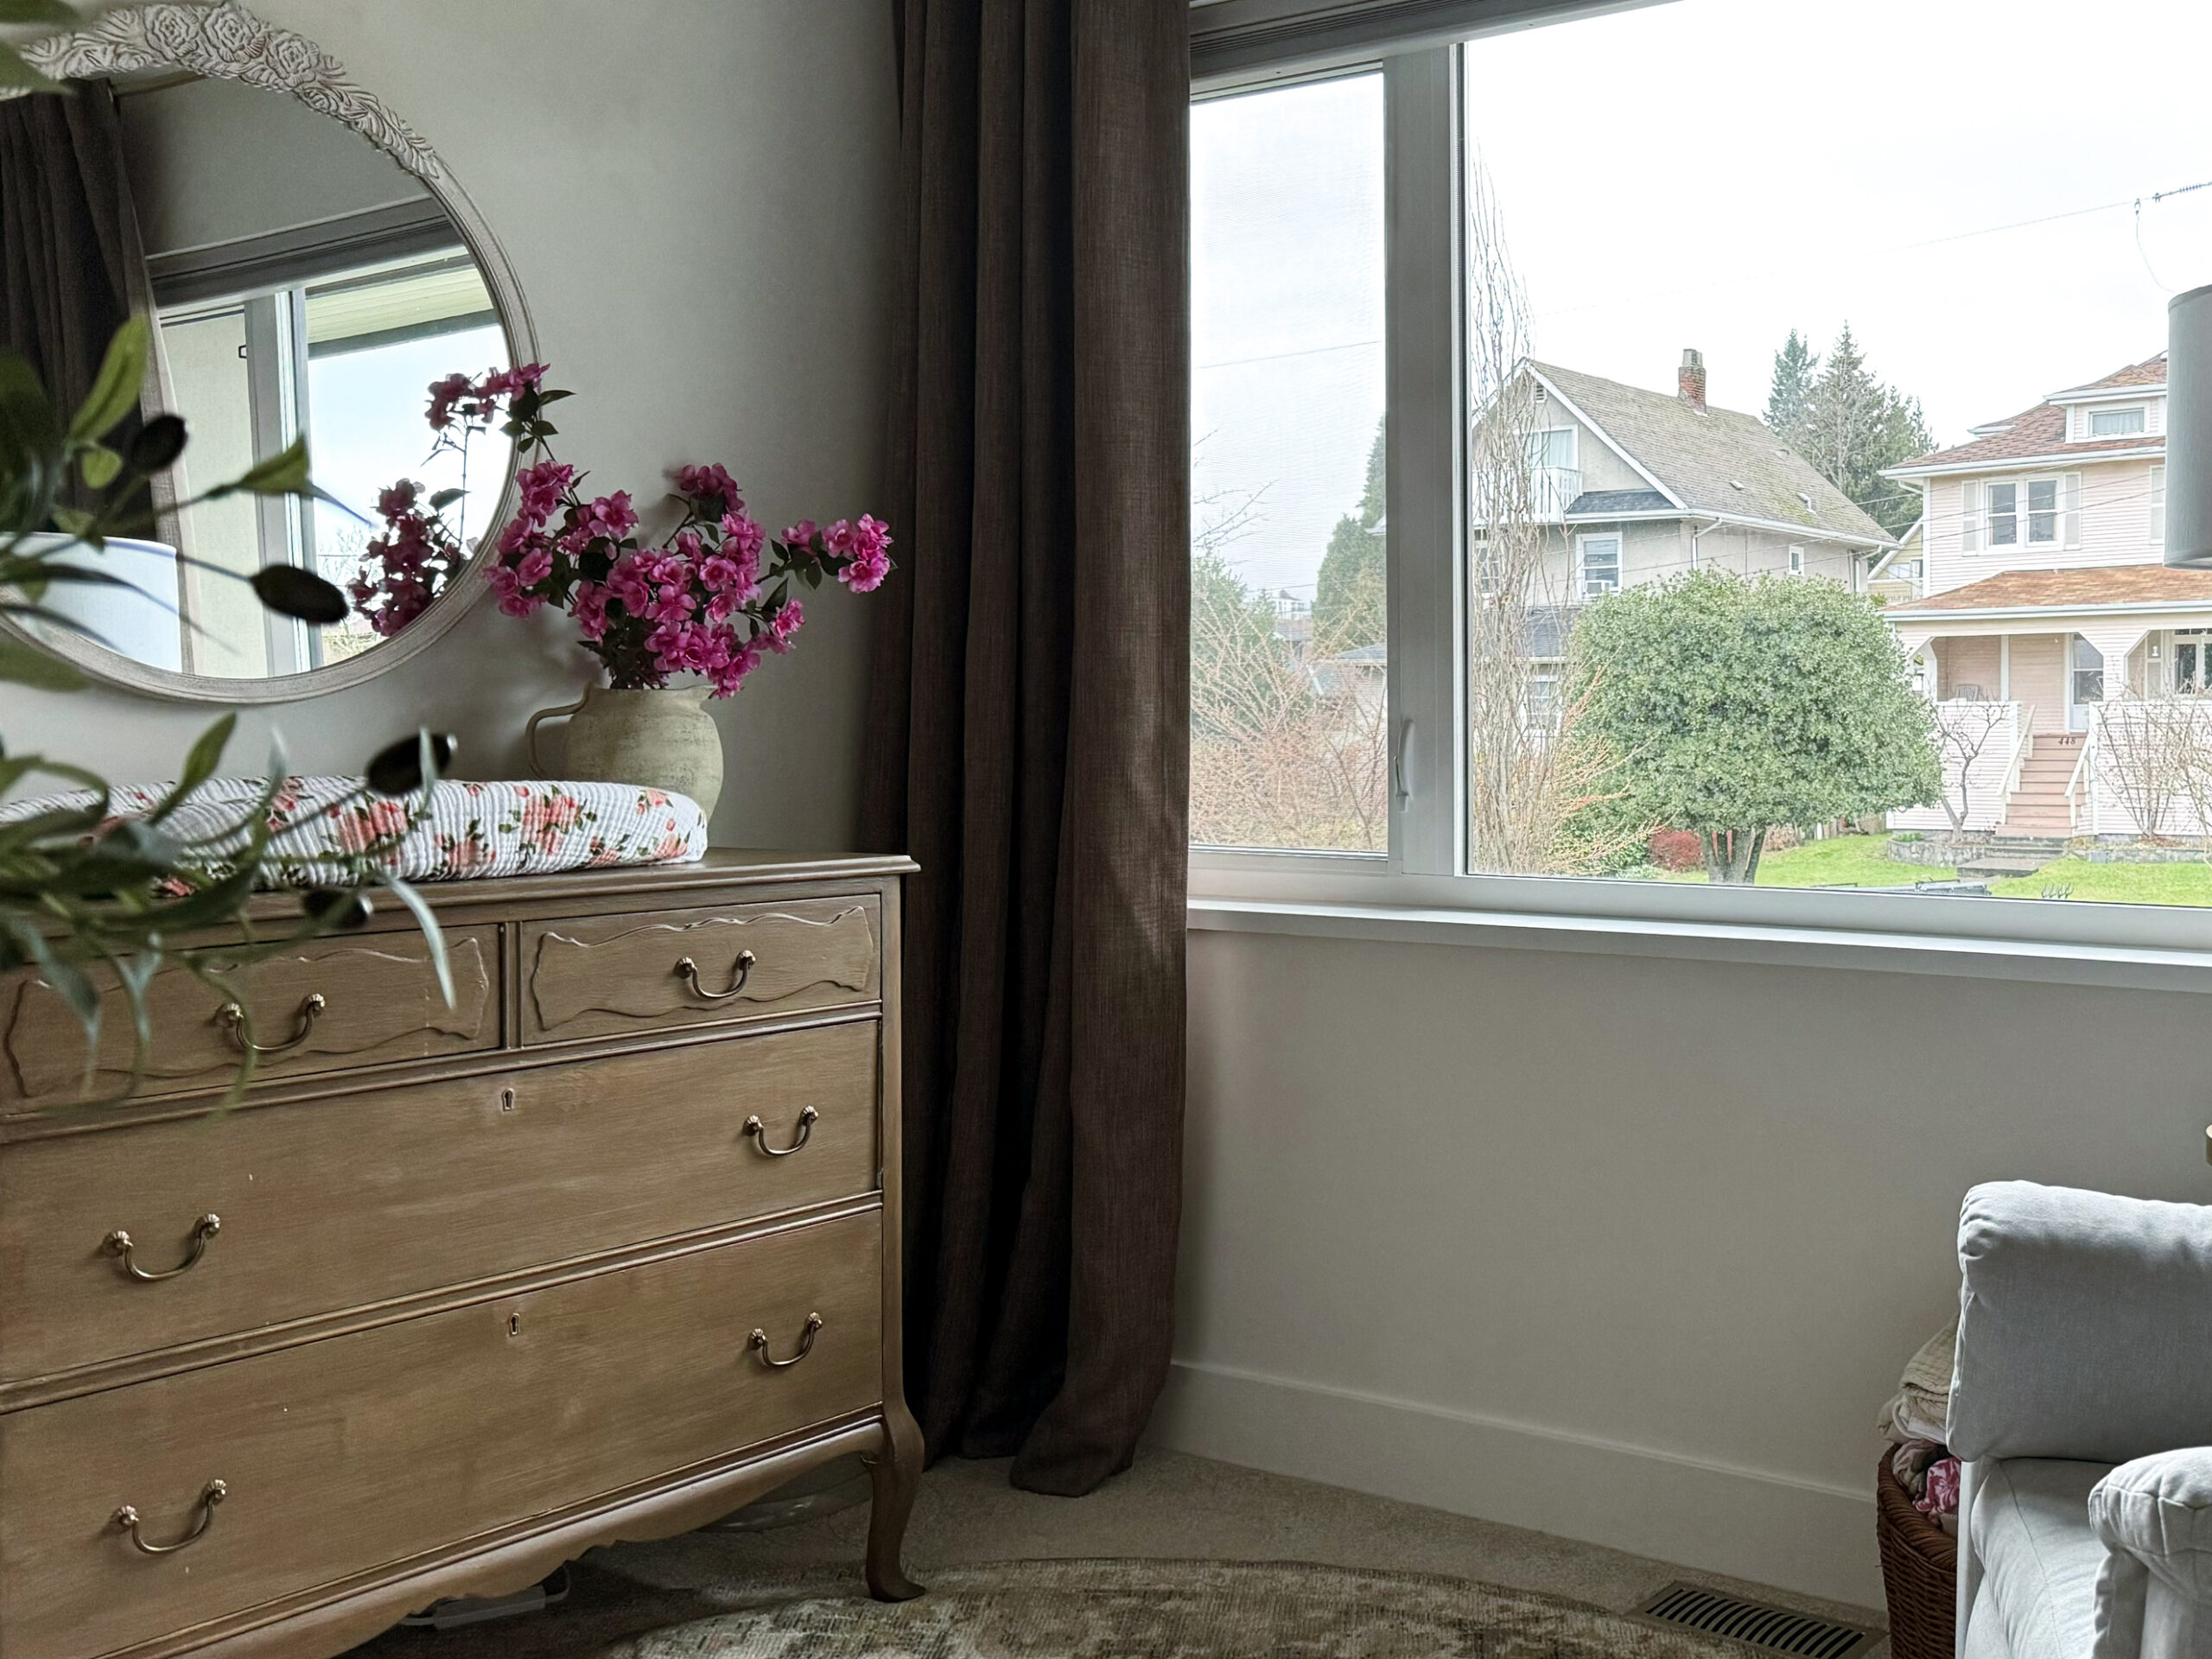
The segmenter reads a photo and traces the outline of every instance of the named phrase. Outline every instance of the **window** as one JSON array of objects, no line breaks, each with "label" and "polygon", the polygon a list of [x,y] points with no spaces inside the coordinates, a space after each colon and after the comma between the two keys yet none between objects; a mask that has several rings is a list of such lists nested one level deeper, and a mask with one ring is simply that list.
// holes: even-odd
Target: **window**
[{"label": "window", "polygon": [[2028,516],[2027,542],[2031,544],[2052,544],[2058,540],[2058,482],[2055,480],[2033,480],[2026,485]]},{"label": "window", "polygon": [[2176,630],[2173,643],[2172,689],[2178,695],[2200,696],[2212,689],[2212,633],[2203,630]]},{"label": "window", "polygon": [[1621,537],[1617,534],[1577,537],[1579,569],[1578,591],[1581,599],[1588,601],[1617,592],[1621,585]]},{"label": "window", "polygon": [[1383,76],[1370,73],[1199,102],[1192,111],[1192,838],[1198,843],[1377,854],[1388,844],[1384,681],[1389,667],[1385,575]]},{"label": "window", "polygon": [[[2017,729],[1960,760],[1992,721],[2078,711],[2094,743],[2133,707],[2106,657],[2060,619],[2037,627],[1954,614],[2058,591],[2094,608],[2106,567],[2155,559],[2152,546],[2100,545],[2090,569],[1963,594],[2010,569],[2045,574],[2081,543],[2083,478],[2054,458],[2069,437],[2140,438],[2156,427],[2158,393],[2119,375],[2153,359],[2166,327],[2132,243],[2082,213],[2083,176],[2135,177],[2148,144],[2184,152],[2190,119],[2161,107],[2144,131],[2084,130],[2088,173],[1987,149],[1980,112],[1895,79],[1890,36],[1842,0],[1759,9],[1753,0],[1674,0],[1354,63],[1258,60],[1323,46],[1267,35],[1194,108],[1193,282],[1199,588],[1226,569],[1241,620],[1262,593],[1312,595],[1313,644],[1286,639],[1240,658],[1303,665],[1302,721],[1267,725],[1209,690],[1217,651],[1194,619],[1193,823],[1214,847],[1373,853],[1353,883],[1420,878],[1419,899],[1497,909],[1850,926],[1849,906],[1939,929],[2076,927],[2086,904],[2038,906],[2046,889],[2162,904],[2173,891],[2121,864],[1984,879],[1929,859],[1924,844],[2005,824],[2032,741]],[[1776,86],[1853,108],[1853,123],[1723,152],[1680,111],[1680,88]],[[1347,548],[1372,550],[1386,576],[1389,628],[1366,680],[1319,642]],[[2006,0],[1950,0],[1925,46],[2029,80],[2045,72]],[[2212,10],[2182,0],[2144,0],[2129,29],[2212,53]],[[1219,853],[1193,861],[1255,882],[1337,880],[1346,863]],[[1757,260],[1703,257],[1681,229],[1681,202],[1718,203]],[[2124,836],[2124,788],[2090,769],[2075,806]],[[2209,635],[2152,667],[2180,686],[2212,681]],[[2155,524],[2161,476],[2097,485],[2098,512],[2145,498]],[[1387,391],[1389,452],[1372,517],[1362,473]],[[1913,894],[1931,880],[2026,903],[1969,907]],[[1664,280],[1639,278],[1614,249],[1672,249]],[[2123,31],[2090,28],[2081,51],[2118,72]],[[2005,213],[1976,208],[1989,167],[2002,174]],[[1707,859],[1757,894],[1707,894]],[[2130,620],[2118,597],[2090,627],[2102,642]],[[1808,887],[1886,890],[1890,898],[1805,896]],[[1881,766],[1866,763],[1874,732],[1901,734]],[[2212,836],[2177,807],[2164,833]],[[2070,407],[2042,393],[2107,383]],[[1707,856],[1673,867],[1685,833]]]},{"label": "window", "polygon": [[1986,486],[1988,541],[1992,548],[2016,545],[2019,540],[2018,503],[2020,486],[2014,482],[1991,483]]},{"label": "window", "polygon": [[[273,563],[306,564],[341,586],[357,573],[381,489],[404,476],[436,489],[466,483],[459,456],[448,454],[425,466],[430,435],[419,423],[394,421],[393,410],[421,407],[429,384],[451,372],[480,372],[505,363],[505,341],[480,275],[465,252],[391,260],[269,291],[168,305],[156,313],[178,410],[192,429],[192,443],[181,466],[188,488],[233,476],[302,436],[309,441],[315,484],[343,505],[241,495],[196,505],[186,515],[195,556],[237,563],[238,575]],[[360,618],[318,629],[261,611],[244,585],[196,569],[185,578],[185,611],[197,626],[195,671],[230,676],[289,673],[340,660],[376,642]],[[460,503],[463,537],[481,533],[493,491]]]}]

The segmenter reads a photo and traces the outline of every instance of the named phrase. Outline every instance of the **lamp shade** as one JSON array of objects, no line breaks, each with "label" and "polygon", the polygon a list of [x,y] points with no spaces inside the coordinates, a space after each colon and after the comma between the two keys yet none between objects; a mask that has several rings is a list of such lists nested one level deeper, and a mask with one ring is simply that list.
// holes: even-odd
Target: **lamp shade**
[{"label": "lamp shade", "polygon": [[2164,564],[2212,569],[2212,284],[2179,294],[2170,302]]}]

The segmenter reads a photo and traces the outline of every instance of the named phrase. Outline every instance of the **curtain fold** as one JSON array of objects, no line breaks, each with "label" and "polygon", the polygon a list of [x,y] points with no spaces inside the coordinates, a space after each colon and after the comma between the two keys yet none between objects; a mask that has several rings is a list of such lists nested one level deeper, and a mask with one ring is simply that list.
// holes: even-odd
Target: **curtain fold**
[{"label": "curtain fold", "polygon": [[1013,1456],[1017,1485],[1075,1494],[1126,1467],[1167,1371],[1180,1189],[1188,738],[1187,0],[894,0],[901,86],[903,208],[890,441],[890,504],[905,566],[879,627],[864,813],[870,843],[915,855],[906,918],[905,1077],[908,1389],[932,1455]]},{"label": "curtain fold", "polygon": [[22,95],[0,101],[0,341],[30,363],[60,407],[73,410],[90,390],[111,338],[138,303],[144,309],[145,266],[124,163],[120,124],[111,95],[104,84],[79,82],[68,95]]}]

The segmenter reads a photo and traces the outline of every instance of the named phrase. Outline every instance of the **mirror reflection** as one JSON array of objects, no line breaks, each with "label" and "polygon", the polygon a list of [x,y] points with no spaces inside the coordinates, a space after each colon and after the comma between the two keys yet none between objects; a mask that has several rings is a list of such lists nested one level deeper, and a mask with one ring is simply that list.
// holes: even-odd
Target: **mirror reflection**
[{"label": "mirror reflection", "polygon": [[[425,186],[362,136],[281,93],[177,72],[147,72],[85,85],[77,98],[16,98],[0,104],[0,297],[6,342],[69,403],[88,385],[109,334],[132,310],[152,315],[156,344],[142,405],[184,416],[189,447],[156,488],[151,537],[70,556],[123,578],[129,587],[56,586],[48,601],[86,637],[149,667],[232,680],[295,674],[353,658],[382,642],[361,613],[323,627],[276,616],[238,579],[271,563],[298,564],[346,588],[376,536],[378,493],[404,477],[430,492],[467,488],[447,515],[470,543],[493,511],[509,462],[505,441],[493,433],[470,454],[434,446],[424,416],[429,384],[457,371],[474,375],[510,365],[510,350],[487,284],[452,219]],[[190,505],[193,496],[305,438],[321,501],[239,495]]]}]

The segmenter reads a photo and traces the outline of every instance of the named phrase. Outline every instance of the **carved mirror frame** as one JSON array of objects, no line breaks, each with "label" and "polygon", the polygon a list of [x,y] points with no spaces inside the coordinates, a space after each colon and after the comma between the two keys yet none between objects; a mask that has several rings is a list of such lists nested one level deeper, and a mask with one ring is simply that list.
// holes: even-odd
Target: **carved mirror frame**
[{"label": "carved mirror frame", "polygon": [[[159,0],[111,9],[82,29],[26,45],[22,55],[55,79],[85,79],[168,67],[283,93],[361,134],[423,184],[451,219],[486,283],[516,365],[540,360],[534,330],[520,287],[495,236],[467,195],[429,145],[376,97],[352,83],[337,60],[311,41],[260,19],[234,0],[194,4]],[[406,664],[452,629],[484,595],[486,560],[480,556],[472,557],[434,603],[398,633],[343,661],[285,676],[232,679],[155,668],[78,637],[29,634],[2,620],[0,629],[60,656],[96,680],[158,698],[257,705],[295,701],[357,686]],[[516,453],[511,443],[500,492],[487,525],[503,524],[514,511]],[[18,88],[0,88],[0,97],[24,95]]]}]

